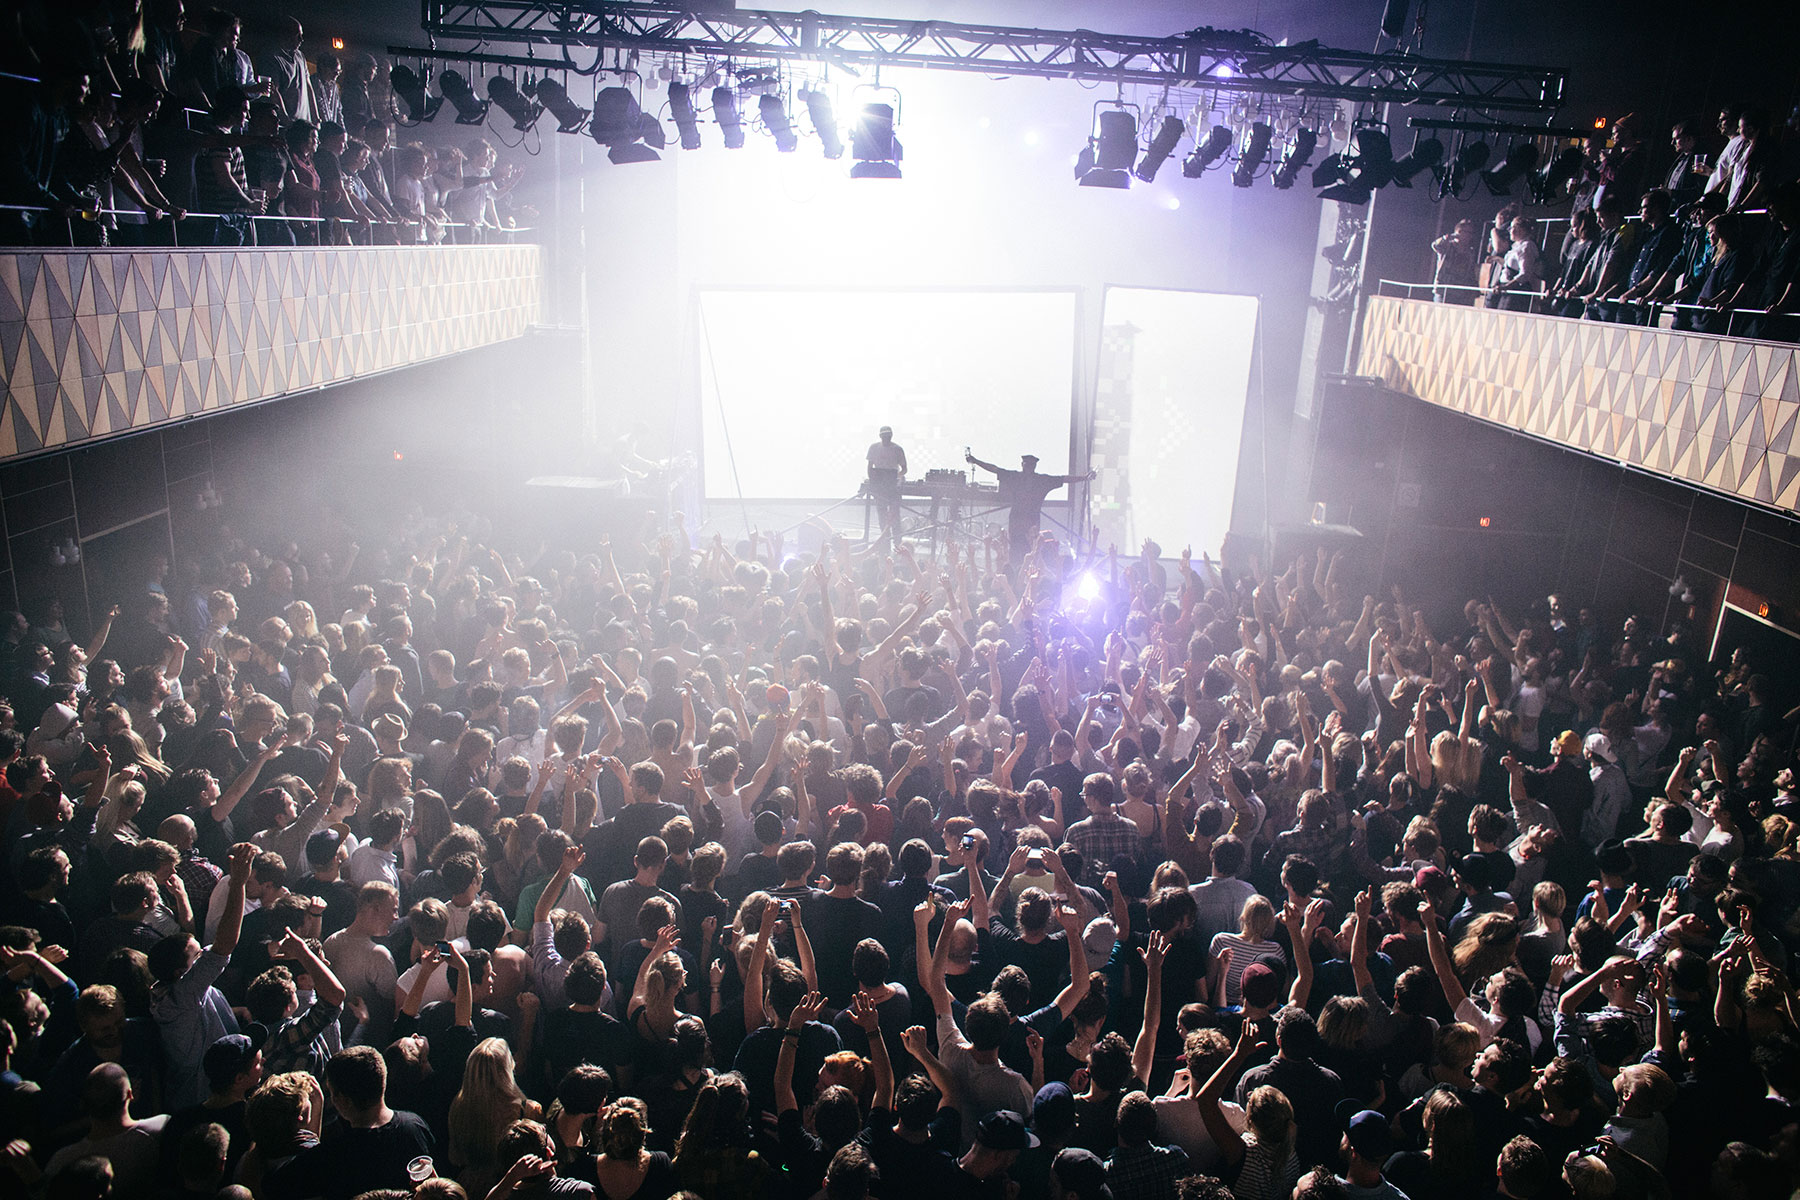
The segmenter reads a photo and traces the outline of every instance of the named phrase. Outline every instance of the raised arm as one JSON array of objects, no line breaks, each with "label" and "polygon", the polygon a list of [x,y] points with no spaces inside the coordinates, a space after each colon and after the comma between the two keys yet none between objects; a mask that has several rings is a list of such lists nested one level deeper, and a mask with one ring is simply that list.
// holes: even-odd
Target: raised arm
[{"label": "raised arm", "polygon": [[1457,976],[1442,932],[1439,926],[1435,904],[1428,896],[1420,906],[1419,917],[1424,926],[1428,954],[1444,995],[1447,1006],[1452,1013],[1468,998],[1466,990]]},{"label": "raised arm", "polygon": [[257,851],[253,843],[243,842],[232,846],[229,855],[229,867],[227,901],[211,949],[213,954],[226,958],[231,956],[239,941],[245,901],[245,890]]},{"label": "raised arm", "polygon": [[679,932],[677,926],[671,925],[659,930],[655,943],[640,965],[627,1008],[627,1014],[647,1004],[647,983],[657,961],[664,955],[674,949],[679,940]]},{"label": "raised arm", "polygon": [[303,972],[312,978],[316,1000],[330,1007],[342,1007],[347,997],[347,991],[330,967],[295,930],[289,929],[283,938],[271,948],[271,957],[296,963]]},{"label": "raised arm", "polygon": [[1372,920],[1373,895],[1371,889],[1365,888],[1356,898],[1352,937],[1351,964],[1354,984],[1359,995],[1371,986],[1373,981],[1367,965],[1369,927]]},{"label": "raised arm", "polygon": [[579,845],[566,847],[556,872],[540,894],[533,911],[533,925],[540,924],[548,921],[570,878],[585,860],[584,852]]},{"label": "raised arm", "polygon": [[818,990],[818,978],[813,948],[803,922],[802,905],[797,901],[792,903],[789,914],[792,931],[796,945],[798,964],[810,990]]},{"label": "raised arm", "polygon": [[919,1063],[942,1096],[940,1108],[955,1108],[960,1102],[959,1090],[955,1078],[937,1057],[929,1051],[925,1027],[912,1025],[903,1032],[902,1041],[909,1054]]},{"label": "raised arm", "polygon": [[1076,910],[1063,904],[1057,911],[1057,917],[1064,931],[1069,957],[1070,982],[1057,995],[1055,1003],[1064,1019],[1068,1019],[1090,990],[1091,981],[1081,937],[1083,925]]},{"label": "raised arm", "polygon": [[1256,1052],[1267,1047],[1267,1042],[1260,1041],[1255,1022],[1245,1021],[1242,1026],[1239,1038],[1232,1052],[1196,1093],[1195,1100],[1204,1125],[1229,1166],[1235,1167],[1244,1159],[1247,1148],[1242,1136],[1225,1116],[1219,1102],[1224,1090]]},{"label": "raised arm", "polygon": [[1152,932],[1142,953],[1146,968],[1146,986],[1141,1027],[1133,1047],[1133,1068],[1136,1079],[1150,1080],[1155,1047],[1160,1025],[1162,979],[1163,964],[1169,947],[1169,940],[1164,933]]},{"label": "raised arm", "polygon": [[885,1039],[881,1033],[878,1009],[867,993],[860,990],[852,997],[851,1014],[853,1020],[864,1033],[869,1045],[871,1065],[874,1081],[871,1107],[877,1109],[891,1109],[894,1089],[894,1074]]},{"label": "raised arm", "polygon": [[[816,1020],[825,1005],[824,997],[817,992],[808,992],[792,1009],[784,1029],[773,1080],[773,1090],[777,1114],[800,1109],[793,1090],[793,1080],[800,1037],[808,1022]],[[880,1041],[878,1032],[872,1041]]]},{"label": "raised arm", "polygon": [[780,911],[780,901],[772,899],[763,907],[758,934],[752,950],[744,984],[744,1016],[746,1033],[753,1033],[767,1024],[763,980],[773,929]]}]

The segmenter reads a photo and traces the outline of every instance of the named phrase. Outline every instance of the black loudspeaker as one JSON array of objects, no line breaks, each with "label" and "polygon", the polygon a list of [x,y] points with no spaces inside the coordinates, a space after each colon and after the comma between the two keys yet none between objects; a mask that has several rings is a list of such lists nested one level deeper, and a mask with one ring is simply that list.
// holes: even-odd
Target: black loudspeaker
[{"label": "black loudspeaker", "polygon": [[1381,22],[1381,31],[1390,37],[1397,40],[1403,37],[1406,31],[1407,19],[1409,7],[1409,0],[1388,0],[1385,6]]}]

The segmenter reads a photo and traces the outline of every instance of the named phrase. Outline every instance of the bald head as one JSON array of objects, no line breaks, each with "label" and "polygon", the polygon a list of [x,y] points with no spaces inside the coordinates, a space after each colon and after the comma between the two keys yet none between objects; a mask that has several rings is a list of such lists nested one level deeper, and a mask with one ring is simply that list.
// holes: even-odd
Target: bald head
[{"label": "bald head", "polygon": [[167,818],[158,826],[157,837],[184,853],[191,851],[197,836],[197,829],[191,818],[183,814],[176,814]]}]

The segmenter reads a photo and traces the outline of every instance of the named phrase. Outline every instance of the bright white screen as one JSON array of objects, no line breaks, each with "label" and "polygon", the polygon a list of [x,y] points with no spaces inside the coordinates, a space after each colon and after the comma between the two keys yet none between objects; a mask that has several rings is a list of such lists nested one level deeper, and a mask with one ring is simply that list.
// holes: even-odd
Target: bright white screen
[{"label": "bright white screen", "polygon": [[1094,462],[1100,472],[1095,489],[1094,515],[1098,541],[1136,549],[1144,538],[1154,538],[1171,558],[1185,545],[1215,555],[1230,527],[1258,309],[1258,299],[1247,296],[1108,287],[1104,311],[1105,336],[1099,362]]},{"label": "bright white screen", "polygon": [[1074,294],[1064,292],[803,291],[702,291],[699,338],[705,487],[708,497],[762,499],[847,497],[866,479],[866,451],[885,423],[907,454],[910,479],[934,468],[965,470],[964,446],[986,461],[1016,467],[1020,454],[1036,454],[1045,473],[1067,473],[1074,345]]}]

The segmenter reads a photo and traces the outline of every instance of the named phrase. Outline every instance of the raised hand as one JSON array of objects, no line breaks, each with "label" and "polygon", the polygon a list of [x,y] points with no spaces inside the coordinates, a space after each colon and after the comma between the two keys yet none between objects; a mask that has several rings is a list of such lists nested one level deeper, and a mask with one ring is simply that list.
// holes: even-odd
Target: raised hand
[{"label": "raised hand", "polygon": [[928,1054],[926,1029],[922,1026],[915,1025],[907,1028],[903,1031],[901,1037],[904,1048],[915,1058],[923,1062]]},{"label": "raised hand", "polygon": [[787,1026],[789,1030],[802,1030],[808,1023],[817,1019],[825,1005],[825,997],[819,992],[809,992],[802,1000],[795,1005],[788,1018]]},{"label": "raised hand", "polygon": [[1160,971],[1171,945],[1169,937],[1162,932],[1151,932],[1145,949],[1141,952],[1147,969],[1152,972]]},{"label": "raised hand", "polygon": [[248,881],[252,865],[257,854],[257,849],[252,843],[242,842],[232,846],[229,852],[229,877],[232,883],[241,886]]},{"label": "raised hand", "polygon": [[564,849],[561,861],[561,869],[563,873],[572,875],[581,867],[585,860],[585,852],[578,844]]},{"label": "raised hand", "polygon": [[859,990],[852,999],[851,1010],[852,1019],[871,1039],[879,1035],[879,1010],[867,991]]}]

